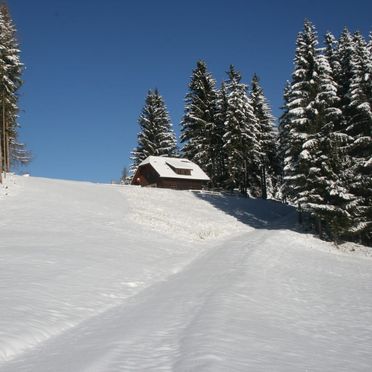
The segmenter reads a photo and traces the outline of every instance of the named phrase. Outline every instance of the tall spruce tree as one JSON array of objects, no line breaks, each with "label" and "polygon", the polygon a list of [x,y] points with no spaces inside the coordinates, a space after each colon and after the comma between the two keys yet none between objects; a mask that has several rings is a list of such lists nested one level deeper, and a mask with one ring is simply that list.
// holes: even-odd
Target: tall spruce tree
[{"label": "tall spruce tree", "polygon": [[337,49],[338,43],[335,37],[332,33],[328,32],[327,32],[324,39],[325,46],[324,50],[324,54],[327,59],[331,69],[332,69],[332,74],[333,78],[335,77],[335,73],[339,70],[339,66],[336,55],[336,51]]},{"label": "tall spruce tree", "polygon": [[353,35],[345,27],[336,45],[334,56],[335,62],[334,76],[338,86],[338,93],[340,101],[338,106],[342,113],[341,119],[335,129],[339,133],[343,152],[342,169],[339,175],[348,191],[349,201],[344,209],[351,215],[349,229],[344,231],[344,236],[348,234],[360,236],[363,241],[371,241],[371,202],[370,185],[371,172],[368,161],[371,155],[371,149],[370,140],[371,136],[370,127],[370,101],[368,104],[368,91],[370,91],[370,81],[369,77],[370,55],[367,43],[359,32]]},{"label": "tall spruce tree", "polygon": [[196,163],[210,176],[213,186],[218,185],[221,177],[221,164],[222,136],[221,129],[216,118],[216,106],[217,92],[215,86],[215,81],[212,76],[207,70],[206,62],[202,61],[198,61],[196,67],[193,71],[189,87],[189,91],[186,96],[185,114],[181,123],[181,141],[184,145],[182,151],[185,157]]},{"label": "tall spruce tree", "polygon": [[372,239],[372,142],[371,138],[372,122],[372,86],[371,79],[372,71],[371,44],[366,42],[360,33],[351,34],[346,27],[337,41],[332,34],[328,33],[325,38],[325,48],[321,50],[317,48],[317,40],[315,28],[306,20],[303,32],[298,34],[295,62],[295,68],[290,85],[286,88],[284,112],[280,120],[280,147],[279,152],[283,161],[284,184],[283,188],[285,195],[293,202],[299,204],[317,218],[319,223],[326,222],[327,230],[335,240],[353,234],[360,237],[363,242],[370,244]]},{"label": "tall spruce tree", "polygon": [[345,122],[341,108],[342,102],[338,95],[344,87],[339,87],[334,78],[340,79],[344,72],[338,56],[333,36],[329,34],[326,37],[326,46],[324,54],[317,47],[318,43],[315,28],[309,21],[305,21],[304,31],[298,34],[295,62],[295,69],[290,87],[287,92],[285,113],[282,117],[281,134],[288,137],[284,141],[287,145],[284,163],[284,190],[289,199],[309,212],[317,218],[320,234],[322,221],[327,221],[327,227],[334,239],[338,240],[339,235],[348,227],[351,217],[346,206],[352,202],[353,197],[348,191],[346,179],[342,174],[345,164],[343,146],[345,146]]},{"label": "tall spruce tree", "polygon": [[225,82],[222,82],[221,87],[217,92],[216,107],[216,114],[215,116],[216,120],[216,124],[218,132],[218,137],[221,138],[222,146],[220,149],[218,156],[217,181],[217,185],[221,187],[226,187],[228,177],[227,172],[227,157],[226,150],[224,146],[224,140],[223,138],[226,131],[226,125],[225,127],[226,120],[226,116],[228,105],[228,100],[227,91],[226,87]]},{"label": "tall spruce tree", "polygon": [[257,184],[257,180],[260,176],[257,172],[258,164],[260,164],[260,154],[258,142],[258,135],[257,120],[254,114],[253,108],[247,94],[247,86],[241,82],[241,75],[231,64],[228,74],[228,79],[225,85],[227,96],[227,103],[225,121],[224,148],[226,153],[227,169],[227,187],[231,189],[238,187],[243,194],[246,194],[249,186],[252,186],[251,191],[255,193],[260,190],[252,190]]},{"label": "tall spruce tree", "polygon": [[369,52],[372,57],[372,31],[370,31],[369,35],[368,46],[367,44],[368,50]]},{"label": "tall spruce tree", "polygon": [[289,81],[287,81],[283,93],[283,105],[281,108],[283,112],[279,119],[278,133],[277,148],[277,156],[279,164],[279,189],[277,194],[279,198],[286,202],[287,200],[287,196],[285,192],[283,192],[285,186],[284,183],[284,169],[286,158],[286,154],[290,153],[289,133],[291,128],[291,124],[289,112],[289,108],[288,104],[290,96],[291,90],[291,85]]},{"label": "tall spruce tree", "polygon": [[274,186],[276,186],[276,174],[278,170],[278,165],[276,155],[276,147],[277,131],[275,125],[275,119],[272,113],[267,100],[260,85],[258,76],[254,74],[251,84],[250,99],[254,114],[257,120],[257,138],[259,150],[260,163],[255,165],[261,167],[255,171],[261,173],[260,184],[258,186],[261,190],[261,196],[266,199],[268,190],[271,195],[274,193]]},{"label": "tall spruce tree", "polygon": [[294,203],[298,203],[302,192],[306,190],[306,181],[309,168],[308,163],[303,161],[305,154],[303,144],[310,139],[317,129],[313,119],[315,111],[314,106],[315,98],[317,93],[316,80],[316,62],[319,52],[317,48],[318,43],[317,34],[314,26],[309,21],[305,21],[304,30],[298,34],[296,42],[296,52],[294,62],[295,66],[290,85],[286,93],[285,114],[281,119],[281,127],[286,130],[281,130],[281,135],[288,136],[281,141],[286,144],[287,148],[284,156],[284,171],[283,190],[285,197]]},{"label": "tall spruce tree", "polygon": [[345,134],[353,115],[351,104],[350,87],[353,73],[352,68],[353,64],[352,60],[355,53],[355,44],[353,40],[353,37],[349,30],[345,27],[338,41],[335,56],[337,66],[334,70],[334,78],[338,86],[338,95],[340,99],[339,107],[342,112],[342,119],[339,128]]},{"label": "tall spruce tree", "polygon": [[353,167],[354,160],[350,154],[350,146],[353,138],[347,133],[351,117],[353,116],[351,105],[350,87],[352,75],[352,59],[355,51],[355,47],[351,34],[347,28],[345,27],[338,41],[331,34],[327,34],[325,40],[325,55],[331,67],[333,79],[337,86],[337,94],[339,101],[335,104],[340,113],[338,120],[333,121],[333,132],[337,137],[337,147],[339,155],[340,168],[338,172],[338,183],[343,191],[339,193],[343,200],[341,202],[342,208],[346,213],[344,217],[348,217],[348,220],[344,218],[340,218],[340,232],[345,238],[351,229],[352,231],[356,220],[351,216],[356,202],[356,196],[352,194],[351,188],[353,173],[350,171]]},{"label": "tall spruce tree", "polygon": [[22,83],[21,77],[23,65],[20,61],[20,52],[16,36],[16,30],[6,5],[2,4],[0,7],[0,104],[1,102],[0,110],[1,164],[3,170],[7,172],[10,168],[11,161],[19,161],[23,163],[29,161],[29,156],[25,150],[24,145],[18,142],[18,126],[17,122],[18,114],[18,97],[17,93]]},{"label": "tall spruce tree", "polygon": [[299,201],[305,209],[312,213],[317,218],[319,233],[322,234],[322,225],[325,224],[334,241],[338,241],[339,237],[350,225],[351,217],[346,208],[353,196],[349,194],[343,177],[342,146],[343,134],[335,130],[341,119],[342,113],[338,107],[339,98],[337,94],[337,85],[333,78],[332,69],[326,56],[321,54],[317,56],[315,80],[317,89],[317,93],[314,102],[314,114],[312,121],[316,130],[303,145],[302,163],[307,163],[306,189],[302,191]]},{"label": "tall spruce tree", "polygon": [[372,242],[372,135],[372,58],[366,41],[358,31],[353,37],[354,46],[351,61],[351,78],[348,87],[348,96],[350,100],[350,105],[348,109],[349,116],[348,118],[346,132],[351,138],[348,152],[352,160],[352,166],[349,170],[350,190],[355,196],[355,200],[351,208],[354,223],[353,232],[359,234],[364,242]]},{"label": "tall spruce tree", "polygon": [[138,121],[141,130],[138,136],[138,146],[133,150],[131,159],[134,161],[131,167],[131,172],[134,174],[139,164],[149,156],[176,156],[177,153],[176,140],[172,127],[168,112],[163,99],[156,88],[154,91],[150,90],[147,95],[144,107]]}]

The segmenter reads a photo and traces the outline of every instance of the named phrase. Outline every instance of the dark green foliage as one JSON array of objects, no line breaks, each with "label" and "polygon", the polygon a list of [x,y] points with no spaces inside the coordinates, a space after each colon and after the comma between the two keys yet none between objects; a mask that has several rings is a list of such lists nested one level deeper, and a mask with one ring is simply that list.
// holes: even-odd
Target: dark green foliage
[{"label": "dark green foliage", "polygon": [[[274,180],[274,166],[276,154],[275,147],[275,139],[272,115],[256,76],[252,84],[252,95],[248,94],[247,86],[241,82],[241,75],[231,65],[228,74],[228,80],[222,83],[220,90],[216,90],[214,80],[207,70],[205,62],[198,61],[192,75],[186,100],[185,112],[181,125],[181,141],[184,145],[182,151],[185,157],[197,163],[211,177],[211,187],[222,187],[230,190],[239,188],[242,193],[247,194],[248,188],[254,196],[266,195],[266,189],[261,185],[267,183],[269,187],[269,192],[272,196]],[[260,123],[255,115],[255,109],[260,118]],[[268,182],[262,182],[266,178]]]},{"label": "dark green foliage", "polygon": [[223,129],[220,122],[217,118],[217,92],[215,88],[215,81],[207,70],[206,62],[202,61],[198,61],[196,67],[193,72],[189,86],[189,91],[186,96],[186,100],[185,113],[181,125],[181,141],[184,145],[182,151],[185,157],[196,163],[210,176],[211,180],[212,186],[217,186],[220,184],[223,172],[222,141]]},{"label": "dark green foliage", "polygon": [[247,94],[247,86],[241,82],[241,74],[235,70],[231,65],[228,74],[228,79],[225,85],[227,99],[226,106],[225,121],[224,148],[226,153],[227,169],[227,187],[232,189],[238,186],[243,194],[247,194],[247,188],[251,186],[253,189],[257,184],[257,178],[259,178],[257,171],[260,160],[260,152],[258,140],[258,127],[257,120],[254,114],[253,108]]},{"label": "dark green foliage", "polygon": [[354,50],[351,60],[351,79],[349,85],[350,106],[348,112],[350,115],[347,121],[346,133],[350,136],[350,140],[348,148],[348,155],[352,159],[352,163],[349,173],[349,187],[350,191],[355,197],[354,203],[349,207],[354,221],[358,222],[353,224],[353,232],[359,234],[363,241],[371,241],[372,237],[372,82],[371,78],[372,74],[372,60],[370,51],[366,42],[360,33],[355,33],[353,38]]},{"label": "dark green foliage", "polygon": [[371,81],[372,71],[371,49],[360,33],[351,34],[345,27],[338,42],[329,32],[326,36],[324,50],[317,49],[317,40],[315,28],[306,20],[303,32],[298,34],[295,64],[295,69],[291,82],[285,92],[285,104],[280,126],[279,156],[282,160],[284,177],[283,186],[283,196],[310,213],[318,220],[318,226],[323,225],[323,230],[336,241],[345,238],[355,238],[369,244],[371,243],[372,199],[372,143],[371,139],[372,119],[372,85]]},{"label": "dark green foliage", "polygon": [[277,133],[276,128],[274,125],[275,119],[272,113],[266,98],[260,85],[258,76],[255,74],[252,79],[251,86],[250,95],[249,95],[254,114],[257,121],[257,137],[260,161],[255,165],[260,169],[255,169],[255,173],[260,176],[257,183],[256,188],[258,188],[262,197],[266,199],[268,191],[270,195],[274,195],[277,184],[278,163],[276,157],[277,151],[276,147]]},{"label": "dark green foliage", "polygon": [[138,146],[133,150],[132,155],[133,163],[131,169],[132,173],[134,173],[140,163],[149,156],[176,156],[176,141],[169,115],[164,102],[158,91],[159,90],[152,91],[150,90],[146,98],[146,102],[138,121],[140,126],[141,131],[138,135]]},{"label": "dark green foliage", "polygon": [[299,196],[306,188],[306,180],[309,169],[308,163],[303,161],[305,154],[303,145],[306,141],[310,140],[312,136],[318,129],[313,119],[315,111],[313,105],[317,93],[317,89],[315,80],[316,74],[316,61],[318,53],[317,46],[318,42],[317,35],[314,27],[309,21],[305,21],[304,30],[298,34],[296,45],[295,66],[291,82],[286,93],[285,113],[282,117],[281,127],[282,127],[281,135],[288,136],[281,141],[286,143],[286,150],[284,155],[283,166],[284,174],[283,191],[287,198],[293,202],[297,203]]},{"label": "dark green foliage", "polygon": [[17,93],[22,84],[21,75],[22,75],[23,65],[20,61],[20,52],[16,36],[16,30],[6,5],[2,4],[0,7],[0,118],[1,156],[4,170],[9,171],[10,163],[26,163],[30,160],[30,156],[25,149],[24,145],[18,142],[18,125],[17,121],[18,115],[18,97]]}]

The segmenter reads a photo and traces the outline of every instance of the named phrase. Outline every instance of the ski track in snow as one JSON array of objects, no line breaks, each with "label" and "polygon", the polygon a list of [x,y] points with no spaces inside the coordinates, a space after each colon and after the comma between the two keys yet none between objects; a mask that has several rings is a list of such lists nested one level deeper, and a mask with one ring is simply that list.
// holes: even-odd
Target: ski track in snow
[{"label": "ski track in snow", "polygon": [[331,245],[307,235],[287,230],[293,216],[285,206],[271,204],[271,211],[264,210],[268,204],[258,201],[205,196],[197,197],[191,193],[165,190],[151,190],[15,177],[15,185],[9,185],[9,195],[0,201],[8,221],[0,221],[0,292],[2,304],[0,311],[0,371],[304,371],[370,371],[372,363],[372,260],[335,251]]}]

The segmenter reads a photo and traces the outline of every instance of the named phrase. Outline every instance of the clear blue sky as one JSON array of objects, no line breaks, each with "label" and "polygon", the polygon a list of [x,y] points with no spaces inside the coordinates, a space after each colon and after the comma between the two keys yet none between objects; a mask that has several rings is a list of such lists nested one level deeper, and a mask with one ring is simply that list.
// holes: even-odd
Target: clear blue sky
[{"label": "clear blue sky", "polygon": [[198,59],[204,59],[219,85],[229,65],[233,64],[242,72],[244,82],[249,82],[254,72],[258,74],[276,116],[280,115],[283,87],[291,75],[296,35],[302,28],[304,19],[308,18],[314,23],[321,38],[328,29],[338,36],[346,24],[352,31],[360,30],[366,37],[372,28],[372,1],[285,0],[281,1],[187,0],[135,0],[7,0],[17,29],[22,51],[22,60],[26,66],[20,101],[21,139],[28,144],[35,158],[27,170],[34,176],[106,182],[119,178],[123,167],[130,164],[130,152],[135,145],[138,129],[137,120],[148,89],[157,87],[165,99],[177,135],[183,111],[183,103],[191,73]]}]

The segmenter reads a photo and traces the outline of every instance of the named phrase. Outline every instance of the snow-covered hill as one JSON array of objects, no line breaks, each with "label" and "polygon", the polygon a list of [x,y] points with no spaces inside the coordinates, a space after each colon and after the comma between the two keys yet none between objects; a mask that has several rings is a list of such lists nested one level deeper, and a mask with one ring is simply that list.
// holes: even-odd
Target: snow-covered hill
[{"label": "snow-covered hill", "polygon": [[342,253],[329,244],[293,230],[296,217],[292,209],[278,203],[188,192],[73,182],[11,176],[0,192],[0,371],[307,371],[369,371],[372,364],[372,258]]}]

